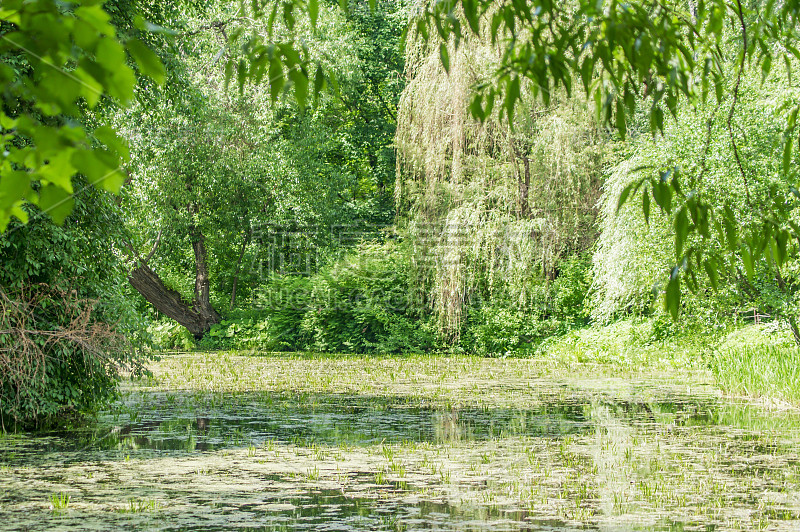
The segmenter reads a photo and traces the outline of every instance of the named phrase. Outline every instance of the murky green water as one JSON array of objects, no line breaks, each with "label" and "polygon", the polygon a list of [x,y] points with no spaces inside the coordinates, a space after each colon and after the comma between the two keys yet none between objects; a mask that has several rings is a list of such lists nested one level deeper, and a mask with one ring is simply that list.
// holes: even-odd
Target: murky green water
[{"label": "murky green water", "polygon": [[504,387],[505,400],[455,408],[411,393],[371,395],[346,393],[149,391],[133,388],[91,428],[60,433],[0,437],[0,529],[15,530],[575,530],[800,530],[800,415],[792,410],[776,412],[719,398],[706,387],[694,392],[633,381],[623,389],[604,389],[596,383],[556,381]]}]

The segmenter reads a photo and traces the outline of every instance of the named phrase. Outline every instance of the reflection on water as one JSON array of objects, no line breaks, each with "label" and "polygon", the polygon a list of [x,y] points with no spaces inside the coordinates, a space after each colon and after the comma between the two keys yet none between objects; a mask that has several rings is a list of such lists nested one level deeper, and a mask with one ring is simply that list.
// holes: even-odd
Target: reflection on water
[{"label": "reflection on water", "polygon": [[228,448],[262,444],[267,440],[283,443],[330,445],[373,445],[378,443],[471,441],[514,436],[558,437],[590,430],[592,426],[587,416],[587,403],[577,402],[541,405],[529,410],[497,409],[443,409],[413,406],[401,401],[393,402],[380,398],[333,396],[304,396],[300,399],[249,394],[228,394],[224,396],[163,394],[145,395],[143,404],[131,399],[123,410],[131,413],[103,415],[97,426],[90,430],[50,434],[51,438],[40,438],[38,444],[29,449],[37,459],[42,452],[86,452],[107,450],[146,451],[213,451]]},{"label": "reflection on water", "polygon": [[[328,395],[132,393],[112,411],[104,413],[92,429],[29,436],[9,435],[0,441],[0,528],[94,530],[113,528],[179,530],[697,530],[777,528],[800,524],[800,506],[797,415],[776,416],[708,397],[664,396],[640,401],[554,387],[540,390],[539,401],[517,408],[446,408],[416,403],[412,400]],[[71,493],[71,506],[61,512],[50,511],[50,495],[63,491]]]}]

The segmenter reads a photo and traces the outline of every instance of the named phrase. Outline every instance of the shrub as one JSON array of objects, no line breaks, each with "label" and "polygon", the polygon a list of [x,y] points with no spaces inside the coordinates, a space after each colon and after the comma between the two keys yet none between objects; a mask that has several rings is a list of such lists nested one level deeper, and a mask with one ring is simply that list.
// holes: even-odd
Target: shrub
[{"label": "shrub", "polygon": [[554,318],[543,320],[532,313],[503,306],[485,306],[471,312],[462,343],[467,351],[483,356],[499,356],[532,354],[541,339],[556,334],[562,330],[562,323]]},{"label": "shrub", "polygon": [[175,350],[190,350],[195,348],[196,344],[194,338],[190,332],[178,323],[168,319],[164,319],[153,323],[149,325],[148,330],[153,342],[154,346],[162,349]]},{"label": "shrub", "polygon": [[435,334],[423,324],[424,318],[420,303],[412,295],[409,283],[409,255],[402,245],[390,241],[385,243],[362,244],[323,270],[312,279],[313,290],[309,308],[303,320],[303,328],[310,335],[312,348],[322,351],[369,352],[383,353],[418,352],[432,349]]},{"label": "shrub", "polygon": [[68,414],[79,414],[92,410],[115,396],[117,375],[120,369],[131,369],[135,374],[143,371],[140,360],[125,337],[95,316],[96,301],[79,299],[74,292],[65,292],[43,285],[35,285],[8,293],[0,288],[0,372],[3,376],[0,386],[0,421],[24,425],[49,423]]},{"label": "shrub", "polygon": [[563,259],[558,263],[558,275],[550,285],[550,297],[552,301],[552,308],[551,312],[556,318],[574,326],[587,324],[591,314],[585,304],[591,283],[591,257],[588,253],[575,256],[571,256]]},{"label": "shrub", "polygon": [[57,226],[45,217],[33,216],[28,225],[12,224],[0,237],[0,348],[0,421],[22,426],[41,426],[93,411],[114,396],[120,370],[142,371],[142,352],[136,349],[145,339],[135,332],[142,324],[132,305],[119,295],[126,284],[125,269],[113,251],[120,224],[113,201],[90,187],[75,197],[75,208],[63,226]]}]

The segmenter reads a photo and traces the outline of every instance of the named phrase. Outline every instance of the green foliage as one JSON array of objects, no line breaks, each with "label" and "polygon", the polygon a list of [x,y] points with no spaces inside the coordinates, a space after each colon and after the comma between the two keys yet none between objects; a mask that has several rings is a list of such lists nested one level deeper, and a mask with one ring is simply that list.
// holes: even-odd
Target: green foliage
[{"label": "green foliage", "polygon": [[[165,71],[159,60],[149,48],[136,38],[129,38],[123,46],[101,2],[77,2],[66,4],[52,0],[8,0],[0,9],[0,85],[4,86],[0,98],[0,177],[0,231],[5,230],[12,216],[24,223],[29,218],[22,206],[26,203],[37,205],[58,223],[62,223],[73,208],[74,179],[80,174],[88,181],[82,186],[92,186],[117,193],[126,177],[120,167],[129,157],[127,148],[114,129],[104,126],[90,130],[74,120],[81,119],[86,109],[93,109],[106,97],[126,106],[133,98],[136,76],[127,63],[127,51],[143,73],[162,83]],[[137,22],[143,29],[145,24],[141,19]]]},{"label": "green foliage", "polygon": [[588,306],[586,300],[590,290],[591,282],[591,258],[588,252],[580,255],[566,257],[558,263],[558,274],[549,287],[551,304],[551,316],[563,321],[569,326],[578,326],[587,324],[589,316]]},{"label": "green foliage", "polygon": [[800,352],[787,331],[777,331],[774,323],[758,326],[752,325],[736,331],[727,336],[719,347],[710,352],[707,358],[707,362],[719,386],[728,392],[733,394],[764,397],[796,403],[800,402]]},{"label": "green foliage", "polygon": [[[394,132],[394,110],[402,85],[402,60],[394,47],[399,40],[401,19],[391,9],[373,14],[361,6],[343,14],[330,5],[320,6],[316,28],[297,23],[294,37],[305,39],[309,56],[337,75],[340,91],[335,95],[319,94],[312,109],[299,108],[297,102],[256,84],[246,84],[238,95],[225,90],[223,66],[217,63],[219,49],[218,30],[228,35],[265,32],[270,21],[236,17],[236,6],[216,2],[189,23],[191,50],[181,49],[180,65],[170,65],[170,75],[182,88],[175,94],[169,88],[116,117],[120,129],[132,140],[132,179],[124,194],[132,245],[144,258],[155,241],[161,242],[148,262],[166,284],[191,300],[194,271],[190,232],[203,234],[208,252],[212,303],[218,311],[246,308],[261,297],[267,279],[272,272],[309,274],[335,247],[352,245],[349,234],[363,235],[391,223],[395,160],[391,145]],[[223,51],[236,56],[235,46]]]},{"label": "green foliage", "polygon": [[[611,172],[604,192],[599,243],[595,259],[595,291],[593,297],[593,316],[603,322],[625,313],[650,313],[653,293],[663,293],[664,309],[674,317],[680,308],[692,314],[704,313],[712,306],[732,317],[740,306],[753,305],[791,315],[786,304],[793,299],[793,271],[797,248],[787,236],[798,213],[794,196],[782,189],[787,179],[775,155],[780,146],[782,131],[780,108],[794,93],[779,76],[762,82],[759,73],[747,70],[740,81],[742,90],[733,123],[739,137],[748,141],[739,145],[741,168],[736,164],[736,150],[728,131],[730,115],[719,112],[719,106],[680,106],[675,120],[665,124],[666,136],[654,139],[639,135],[629,143],[630,157]],[[655,183],[647,177],[657,168],[664,169]],[[780,244],[767,245],[764,235],[782,239]],[[698,296],[682,294],[681,285],[688,285]],[[692,188],[674,193],[679,183]],[[640,190],[635,203],[630,199]],[[733,105],[728,98],[721,105]]]},{"label": "green foliage", "polygon": [[409,282],[410,251],[391,241],[382,244],[362,244],[314,277],[311,307],[305,316],[302,327],[312,335],[312,348],[323,351],[394,353],[427,351],[432,347],[434,336],[424,323],[421,302],[414,300]]},{"label": "green foliage", "polygon": [[143,341],[140,332],[141,320],[124,296],[125,271],[112,249],[119,221],[112,203],[96,190],[88,189],[76,199],[75,209],[61,228],[30,207],[31,221],[26,226],[16,223],[0,237],[0,261],[4,266],[0,273],[0,350],[4,355],[0,361],[0,371],[4,376],[0,390],[0,418],[24,425],[41,424],[65,420],[67,416],[90,412],[114,397],[119,369],[141,370],[141,354],[135,350]]},{"label": "green foliage", "polygon": [[529,355],[534,353],[539,342],[543,339],[561,332],[561,323],[556,319],[542,319],[534,313],[512,308],[495,303],[495,306],[485,306],[470,313],[461,344],[467,352],[474,353],[483,356],[490,356]]},{"label": "green foliage", "polygon": [[[490,38],[502,51],[502,58],[490,80],[480,84],[470,106],[473,116],[484,122],[491,114],[496,100],[498,113],[514,126],[514,111],[522,100],[524,79],[529,81],[546,106],[561,87],[569,96],[578,79],[586,96],[592,99],[600,122],[613,125],[624,139],[641,101],[649,101],[648,130],[654,135],[665,130],[665,110],[677,117],[682,100],[693,106],[708,105],[710,92],[718,107],[727,106],[726,133],[732,148],[732,160],[747,186],[746,154],[733,123],[742,93],[740,86],[749,68],[756,72],[762,83],[776,70],[772,54],[780,48],[784,63],[783,80],[791,83],[792,63],[800,59],[797,43],[800,6],[797,2],[769,2],[746,5],[718,0],[706,0],[688,4],[632,2],[626,3],[582,0],[565,6],[554,2],[514,2],[498,5],[490,0],[451,0],[428,3],[413,25],[431,49],[435,49],[434,29],[443,42],[453,42],[457,48],[463,40]],[[800,230],[783,196],[796,193],[798,173],[792,154],[797,135],[798,104],[795,97],[778,107],[782,131],[770,156],[781,169],[782,180],[775,188],[770,207],[759,215],[757,223],[739,232],[735,213],[728,212],[720,196],[702,197],[697,190],[704,172],[702,165],[688,170],[677,166],[656,167],[620,191],[618,207],[642,191],[642,209],[648,219],[652,201],[672,218],[675,257],[665,288],[665,307],[676,320],[681,304],[681,284],[698,291],[697,274],[706,274],[715,286],[728,267],[716,258],[703,255],[703,245],[692,246],[690,239],[710,240],[714,231],[727,239],[729,250],[739,257],[749,279],[753,277],[755,262],[763,258],[780,269],[788,258],[787,243],[798,238]],[[443,53],[441,62],[453,62]]]},{"label": "green foliage", "polygon": [[542,280],[555,278],[560,259],[586,251],[594,244],[596,204],[600,194],[602,171],[614,145],[603,131],[598,129],[585,102],[555,96],[547,109],[538,103],[533,85],[523,84],[513,130],[493,116],[481,123],[470,117],[468,109],[470,90],[498,65],[496,50],[486,39],[475,38],[452,50],[449,74],[439,66],[438,50],[417,39],[407,44],[407,64],[410,80],[400,104],[397,140],[400,172],[395,191],[407,225],[406,231],[418,255],[427,259],[416,261],[415,286],[427,293],[442,336],[457,342],[469,307],[510,305],[514,308],[530,308],[529,302],[538,299]]},{"label": "green foliage", "polygon": [[435,334],[429,325],[422,302],[415,300],[409,288],[409,254],[403,245],[390,241],[382,244],[368,243],[358,245],[354,251],[344,251],[342,256],[310,277],[295,275],[273,275],[258,289],[253,302],[254,310],[233,312],[217,325],[198,343],[177,325],[162,322],[149,328],[156,344],[166,349],[227,349],[234,348],[267,351],[291,351],[310,350],[331,352],[382,353],[404,353],[428,351],[434,347]]},{"label": "green foliage", "polygon": [[586,325],[589,317],[584,303],[590,284],[590,263],[588,255],[564,258],[556,265],[557,277],[551,281],[540,279],[523,306],[496,295],[469,308],[464,331],[460,344],[465,351],[483,356],[517,356],[534,355],[539,352],[539,344],[546,339],[564,334],[571,329]]},{"label": "green foliage", "polygon": [[720,331],[706,327],[704,323],[699,322],[676,324],[669,318],[664,316],[657,318],[630,318],[617,320],[607,325],[596,324],[591,327],[576,329],[564,335],[550,338],[540,344],[537,355],[555,358],[563,361],[596,364],[609,364],[638,371],[645,368],[671,367],[698,368],[704,364],[703,358],[698,355],[711,349],[719,341]]},{"label": "green foliage", "polygon": [[266,315],[268,320],[269,343],[264,347],[270,350],[281,351],[295,351],[307,348],[311,339],[310,335],[303,325],[306,314],[313,308],[312,299],[313,286],[311,278],[298,275],[273,275],[259,289],[253,303],[258,315]]},{"label": "green foliage", "polygon": [[159,348],[170,350],[175,350],[186,351],[196,348],[196,341],[190,332],[174,321],[165,319],[157,322],[151,323],[147,329],[154,345]]}]

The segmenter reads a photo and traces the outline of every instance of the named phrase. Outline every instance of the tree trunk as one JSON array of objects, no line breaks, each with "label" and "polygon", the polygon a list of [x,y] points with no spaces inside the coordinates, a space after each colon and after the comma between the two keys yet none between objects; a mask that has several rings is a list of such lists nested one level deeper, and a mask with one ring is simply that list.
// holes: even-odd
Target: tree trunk
[{"label": "tree trunk", "polygon": [[210,302],[210,280],[207,265],[207,255],[204,243],[204,237],[196,228],[191,231],[193,238],[192,244],[195,256],[196,275],[193,308],[201,317],[204,322],[208,323],[208,329],[212,325],[221,321],[221,317],[213,307]]},{"label": "tree trunk", "polygon": [[523,157],[524,171],[524,182],[521,176],[518,179],[520,202],[520,210],[522,218],[527,218],[529,214],[529,200],[530,178],[530,161],[528,157]]},{"label": "tree trunk", "polygon": [[194,301],[188,304],[178,292],[167,287],[156,273],[143,261],[129,274],[129,282],[140,294],[160,312],[182,325],[197,339],[201,339],[211,326],[221,321],[221,317],[210,303],[210,283],[207,265],[207,256],[204,244],[204,237],[197,229],[192,230],[193,241],[192,245],[195,255],[196,276],[195,280]]}]

